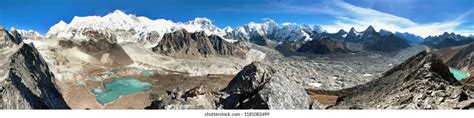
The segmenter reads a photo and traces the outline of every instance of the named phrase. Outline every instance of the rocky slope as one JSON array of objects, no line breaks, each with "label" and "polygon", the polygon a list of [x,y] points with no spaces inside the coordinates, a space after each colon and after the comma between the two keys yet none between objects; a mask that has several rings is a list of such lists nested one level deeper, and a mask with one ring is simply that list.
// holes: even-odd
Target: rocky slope
[{"label": "rocky slope", "polygon": [[340,97],[337,104],[329,108],[338,109],[438,109],[469,108],[473,108],[474,100],[473,101],[474,94],[471,87],[461,85],[453,76],[449,71],[448,67],[444,65],[441,59],[436,54],[430,53],[424,51],[392,69],[386,72],[379,78],[365,84],[346,89],[336,92],[326,92]]},{"label": "rocky slope", "polygon": [[445,48],[438,51],[439,53],[443,58],[443,62],[450,67],[463,70],[474,72],[474,43],[470,43],[465,45],[454,47]]},{"label": "rocky slope", "polygon": [[64,49],[68,49],[77,48],[81,51],[91,56],[100,61],[102,64],[110,66],[121,66],[128,65],[133,63],[133,61],[129,55],[125,52],[121,45],[117,44],[118,43],[109,42],[108,39],[103,39],[101,40],[96,40],[98,41],[92,40],[85,41],[63,40],[59,40],[58,45]]},{"label": "rocky slope", "polygon": [[162,39],[158,45],[152,48],[154,52],[170,56],[183,57],[197,57],[220,56],[231,56],[239,58],[246,58],[246,54],[250,49],[244,41],[235,42],[235,43],[228,42],[219,36],[213,35],[208,36],[203,32],[198,32],[190,33],[185,30],[181,30],[174,32],[165,34]]}]

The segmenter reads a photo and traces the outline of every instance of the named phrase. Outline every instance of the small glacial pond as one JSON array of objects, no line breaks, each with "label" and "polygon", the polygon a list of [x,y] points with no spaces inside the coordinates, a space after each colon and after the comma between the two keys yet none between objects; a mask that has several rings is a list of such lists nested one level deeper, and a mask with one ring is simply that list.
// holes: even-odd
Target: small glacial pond
[{"label": "small glacial pond", "polygon": [[469,73],[468,72],[464,72],[456,69],[450,69],[450,71],[454,76],[457,80],[461,80],[469,76]]},{"label": "small glacial pond", "polygon": [[151,86],[151,84],[146,82],[142,82],[129,76],[130,77],[119,78],[121,77],[114,77],[112,82],[104,84],[104,88],[102,89],[98,88],[92,89],[92,93],[96,94],[96,99],[99,103],[104,104],[109,103],[119,98],[119,96],[125,95],[129,95],[135,93],[142,92],[150,90]]}]

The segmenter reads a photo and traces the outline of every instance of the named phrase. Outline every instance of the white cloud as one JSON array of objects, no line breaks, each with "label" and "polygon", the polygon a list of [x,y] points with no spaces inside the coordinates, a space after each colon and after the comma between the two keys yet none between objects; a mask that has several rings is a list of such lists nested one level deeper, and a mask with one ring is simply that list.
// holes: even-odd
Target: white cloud
[{"label": "white cloud", "polygon": [[286,23],[282,23],[283,26],[290,25],[296,25],[296,23],[288,22],[284,22]]}]

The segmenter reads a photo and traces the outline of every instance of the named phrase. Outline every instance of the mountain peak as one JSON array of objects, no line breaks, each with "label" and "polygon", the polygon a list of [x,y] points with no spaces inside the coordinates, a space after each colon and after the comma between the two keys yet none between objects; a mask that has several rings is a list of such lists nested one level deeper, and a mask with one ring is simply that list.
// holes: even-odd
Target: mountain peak
[{"label": "mountain peak", "polygon": [[354,27],[351,27],[350,31],[348,32],[354,32],[355,34],[356,31]]},{"label": "mountain peak", "polygon": [[16,28],[15,27],[11,27],[9,31],[16,31]]},{"label": "mountain peak", "polygon": [[343,34],[347,33],[345,30],[341,29],[336,33],[341,34],[342,33]]},{"label": "mountain peak", "polygon": [[371,25],[364,31],[367,32],[376,32],[373,26]]},{"label": "mountain peak", "polygon": [[233,30],[234,29],[229,26],[226,26],[224,29],[225,32],[232,32]]},{"label": "mountain peak", "polygon": [[112,12],[107,14],[106,16],[127,16],[129,15],[124,12],[120,10],[116,10]]}]

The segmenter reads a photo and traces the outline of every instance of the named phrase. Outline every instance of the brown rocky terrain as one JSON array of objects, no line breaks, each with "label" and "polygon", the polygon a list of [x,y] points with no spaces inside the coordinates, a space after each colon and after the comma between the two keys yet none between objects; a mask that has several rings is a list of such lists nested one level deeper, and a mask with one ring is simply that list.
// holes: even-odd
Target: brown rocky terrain
[{"label": "brown rocky terrain", "polygon": [[239,58],[246,58],[246,54],[250,49],[244,41],[241,41],[233,43],[225,41],[223,38],[215,35],[207,36],[204,32],[200,32],[190,33],[185,30],[181,30],[170,33],[166,33],[161,40],[158,45],[152,48],[154,52],[170,56],[181,57],[198,57],[219,56],[231,56]]}]

